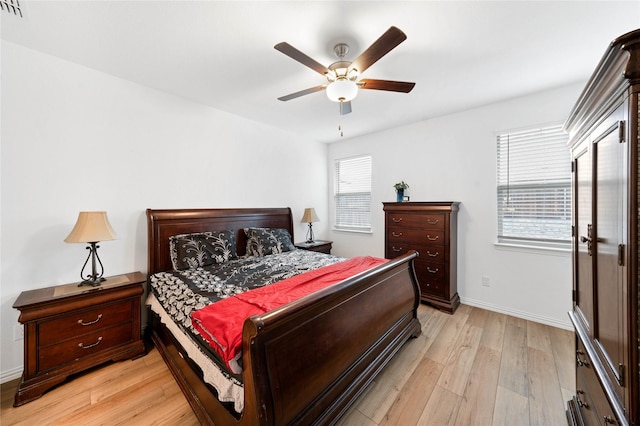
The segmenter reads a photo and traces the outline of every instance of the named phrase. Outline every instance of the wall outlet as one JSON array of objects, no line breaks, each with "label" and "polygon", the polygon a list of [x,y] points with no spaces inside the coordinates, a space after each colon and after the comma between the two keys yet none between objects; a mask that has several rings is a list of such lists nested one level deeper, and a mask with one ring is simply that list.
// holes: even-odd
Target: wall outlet
[{"label": "wall outlet", "polygon": [[24,340],[24,328],[22,324],[18,324],[14,325],[14,341]]},{"label": "wall outlet", "polygon": [[486,276],[483,276],[482,279],[482,286],[486,287],[490,287],[490,278]]}]

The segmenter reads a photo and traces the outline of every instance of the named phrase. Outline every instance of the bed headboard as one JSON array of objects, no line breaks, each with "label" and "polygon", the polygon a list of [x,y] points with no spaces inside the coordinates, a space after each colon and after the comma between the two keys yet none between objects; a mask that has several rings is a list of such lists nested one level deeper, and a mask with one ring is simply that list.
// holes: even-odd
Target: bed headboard
[{"label": "bed headboard", "polygon": [[244,255],[246,248],[246,239],[243,231],[244,227],[260,227],[283,228],[288,230],[293,240],[293,224],[291,208],[235,208],[233,209],[165,209],[161,210],[147,209],[148,241],[148,274],[164,271],[172,270],[169,249],[169,238],[174,235],[213,231],[232,230],[236,231],[236,242],[238,255]]}]

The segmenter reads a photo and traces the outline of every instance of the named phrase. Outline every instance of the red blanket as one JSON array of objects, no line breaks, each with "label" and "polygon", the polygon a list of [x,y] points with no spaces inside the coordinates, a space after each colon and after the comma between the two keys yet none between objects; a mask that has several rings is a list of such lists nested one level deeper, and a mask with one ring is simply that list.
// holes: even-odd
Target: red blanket
[{"label": "red blanket", "polygon": [[212,348],[216,350],[232,371],[239,372],[229,363],[240,356],[242,347],[242,330],[245,319],[253,315],[265,313],[293,301],[383,263],[388,260],[364,256],[350,259],[301,274],[270,285],[249,291],[214,303],[192,313],[191,317],[193,326],[209,344]]}]

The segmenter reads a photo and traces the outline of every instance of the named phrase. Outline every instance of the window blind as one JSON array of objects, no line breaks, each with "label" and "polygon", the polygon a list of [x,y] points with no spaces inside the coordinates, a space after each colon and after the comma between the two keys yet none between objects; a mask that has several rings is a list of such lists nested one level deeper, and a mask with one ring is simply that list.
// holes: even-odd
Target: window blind
[{"label": "window blind", "polygon": [[361,231],[371,231],[371,185],[372,165],[371,156],[358,157],[337,160],[335,164],[335,229]]},{"label": "window blind", "polygon": [[498,242],[519,242],[552,247],[559,245],[564,246],[570,242],[571,232],[571,163],[570,152],[567,146],[568,136],[562,129],[561,125],[552,126],[497,135],[497,186]]}]

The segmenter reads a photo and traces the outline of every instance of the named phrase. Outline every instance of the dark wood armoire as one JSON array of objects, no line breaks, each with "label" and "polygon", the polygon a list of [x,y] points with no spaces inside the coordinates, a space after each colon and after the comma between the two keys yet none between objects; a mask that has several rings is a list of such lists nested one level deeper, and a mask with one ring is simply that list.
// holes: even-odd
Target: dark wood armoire
[{"label": "dark wood armoire", "polygon": [[640,117],[640,29],[617,38],[611,43],[572,110],[565,126],[570,136],[569,144],[572,155],[573,189],[573,308],[569,315],[576,331],[576,394],[567,404],[567,415],[570,425],[638,425],[640,421],[638,306],[638,239],[638,198],[640,171],[638,154]]}]

